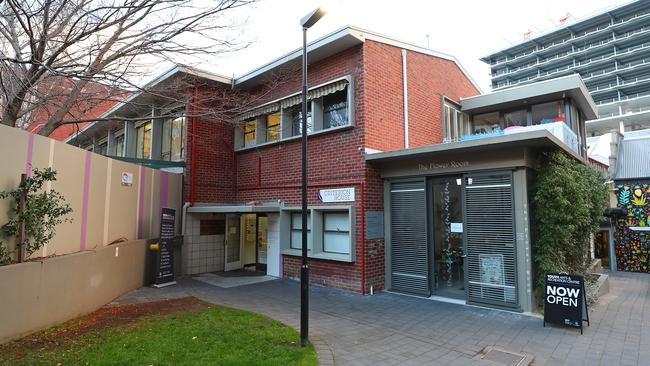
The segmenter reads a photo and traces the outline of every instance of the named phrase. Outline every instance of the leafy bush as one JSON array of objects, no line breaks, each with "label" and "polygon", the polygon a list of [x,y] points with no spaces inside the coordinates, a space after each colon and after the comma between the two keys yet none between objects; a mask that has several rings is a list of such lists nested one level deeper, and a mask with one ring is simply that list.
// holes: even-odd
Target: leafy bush
[{"label": "leafy bush", "polygon": [[[25,223],[25,236],[23,244],[26,257],[38,250],[50,241],[55,236],[55,226],[71,220],[66,217],[73,210],[65,201],[65,197],[55,190],[43,190],[43,186],[47,182],[56,180],[56,171],[50,168],[40,170],[34,169],[33,174],[13,190],[0,192],[0,199],[13,199],[14,202],[9,212],[10,220],[0,228],[0,233],[6,237],[18,237],[21,223]],[[22,194],[26,194],[26,209],[21,213],[20,206],[20,199]],[[5,255],[9,255],[7,250]]]},{"label": "leafy bush", "polygon": [[573,274],[585,274],[590,263],[589,252],[591,236],[596,233],[603,218],[603,210],[608,195],[604,176],[591,167],[581,163],[561,151],[557,151],[543,155],[536,185],[533,200],[537,229],[537,235],[534,245],[534,258],[537,276],[536,282],[539,299],[542,300],[545,272],[567,272]]}]

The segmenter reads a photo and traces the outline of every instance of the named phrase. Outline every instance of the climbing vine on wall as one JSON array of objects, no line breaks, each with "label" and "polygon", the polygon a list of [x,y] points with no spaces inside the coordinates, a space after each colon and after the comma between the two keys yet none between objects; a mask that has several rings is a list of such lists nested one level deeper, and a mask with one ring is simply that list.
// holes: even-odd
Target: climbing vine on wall
[{"label": "climbing vine on wall", "polygon": [[627,210],[627,214],[617,219],[615,223],[615,246],[617,265],[617,270],[636,272],[650,272],[650,231],[645,231],[650,229],[650,184],[645,184],[640,182],[636,182],[631,184],[621,184],[617,185],[616,190],[617,203],[618,207]]},{"label": "climbing vine on wall", "polygon": [[556,151],[543,156],[537,178],[533,199],[537,231],[534,246],[534,260],[536,267],[537,295],[542,296],[546,272],[563,272],[584,274],[591,261],[589,256],[590,238],[598,231],[608,195],[604,177],[597,171],[560,151]]}]

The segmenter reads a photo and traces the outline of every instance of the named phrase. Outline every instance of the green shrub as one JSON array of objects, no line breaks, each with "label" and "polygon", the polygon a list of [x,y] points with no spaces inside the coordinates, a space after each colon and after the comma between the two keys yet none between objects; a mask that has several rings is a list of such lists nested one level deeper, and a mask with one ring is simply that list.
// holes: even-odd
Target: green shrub
[{"label": "green shrub", "polygon": [[533,247],[537,278],[536,279],[538,299],[542,300],[545,272],[565,272],[584,275],[590,263],[589,250],[591,236],[596,233],[603,218],[603,211],[608,194],[603,175],[591,167],[581,163],[561,151],[557,151],[543,155],[536,185],[533,200],[537,229],[537,235]]},{"label": "green shrub", "polygon": [[[55,190],[48,190],[42,189],[47,182],[56,181],[56,171],[50,168],[34,169],[32,174],[14,190],[0,192],[0,199],[12,199],[13,203],[9,213],[10,219],[0,227],[0,234],[5,237],[17,237],[20,230],[21,223],[25,223],[25,237],[23,241],[24,250],[27,257],[47,244],[55,235],[55,227],[61,223],[72,221],[66,216],[73,211],[69,204],[65,202],[64,196]],[[22,194],[26,194],[26,210],[21,212],[20,207],[20,198]],[[8,257],[8,250],[0,249]],[[19,251],[18,247],[15,252]]]}]

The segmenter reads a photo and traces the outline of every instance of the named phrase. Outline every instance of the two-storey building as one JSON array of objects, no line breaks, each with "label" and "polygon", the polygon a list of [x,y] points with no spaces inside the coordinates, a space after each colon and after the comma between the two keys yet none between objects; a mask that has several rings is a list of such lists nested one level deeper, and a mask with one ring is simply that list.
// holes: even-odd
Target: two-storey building
[{"label": "two-storey building", "polygon": [[[309,97],[308,128],[309,203],[308,244],[311,282],[362,293],[386,289],[426,296],[432,295],[524,311],[532,310],[532,277],[527,197],[539,153],[560,148],[578,159],[584,159],[584,120],[595,116],[594,104],[579,77],[574,76],[481,96],[477,87],[454,57],[353,27],[346,27],[309,44]],[[299,278],[301,234],[300,196],[301,180],[300,137],[300,49],[237,78],[226,78],[179,65],[103,116],[113,122],[97,121],[69,141],[96,141],[107,154],[184,172],[184,221],[183,270],[184,274],[249,269],[277,277]]]}]

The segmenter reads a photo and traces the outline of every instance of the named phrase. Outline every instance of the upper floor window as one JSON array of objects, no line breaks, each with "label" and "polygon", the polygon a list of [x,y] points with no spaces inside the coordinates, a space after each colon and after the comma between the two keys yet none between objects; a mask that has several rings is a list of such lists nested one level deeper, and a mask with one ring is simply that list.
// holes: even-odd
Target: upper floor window
[{"label": "upper floor window", "polygon": [[256,137],[256,119],[246,121],[244,127],[244,147],[248,147],[253,146],[255,145]]},{"label": "upper floor window", "polygon": [[151,122],[146,122],[137,127],[136,128],[136,158],[143,159],[150,159],[151,145],[151,130],[152,126]]},{"label": "upper floor window", "polygon": [[266,142],[276,141],[280,139],[281,133],[281,116],[280,112],[275,112],[277,113],[270,114],[266,116]]},{"label": "upper floor window", "polygon": [[550,123],[555,122],[565,121],[564,101],[555,101],[553,102],[545,103],[541,104],[533,105],[531,109],[532,119],[532,123],[533,125]]},{"label": "upper floor window", "polygon": [[120,135],[116,136],[114,142],[115,140],[113,152],[114,156],[120,157],[124,156],[124,133]]},{"label": "upper floor window", "polygon": [[469,134],[471,133],[469,125],[469,118],[465,113],[461,112],[458,106],[450,102],[445,100],[443,108],[443,120],[442,122],[443,142],[448,142],[459,141],[463,135]]},{"label": "upper floor window", "polygon": [[[235,147],[240,148],[252,147],[259,144],[277,141],[302,135],[302,94],[295,94],[281,100],[266,104],[242,114],[236,119],[242,122],[241,128],[237,129],[235,136]],[[352,123],[351,112],[351,89],[349,79],[341,79],[330,83],[316,87],[308,92],[307,113],[306,119],[308,133],[315,133],[325,130],[348,126]]]},{"label": "upper floor window", "polygon": [[[300,104],[286,110],[291,115],[292,127],[292,136],[297,136],[302,134],[302,105]],[[311,103],[307,103],[307,132],[309,133],[313,131],[313,127],[311,107]]]},{"label": "upper floor window", "polygon": [[186,120],[184,116],[174,117],[163,120],[162,130],[161,153],[161,160],[172,161],[182,161],[184,157],[184,138],[185,122]]},{"label": "upper floor window", "polygon": [[106,141],[102,142],[99,145],[95,146],[94,152],[102,155],[106,155],[107,154],[108,146],[108,142]]},{"label": "upper floor window", "polygon": [[473,121],[472,134],[483,134],[502,130],[499,112],[493,112],[489,113],[486,113],[473,116]]},{"label": "upper floor window", "polygon": [[335,127],[343,126],[348,124],[348,112],[347,93],[345,89],[328,95],[323,97],[323,112],[324,110],[323,125],[324,129]]}]

